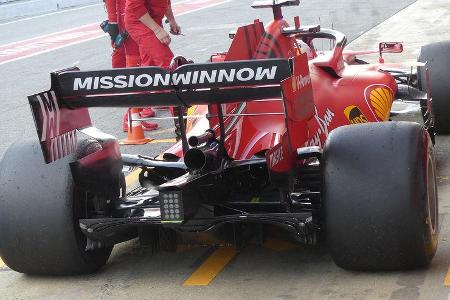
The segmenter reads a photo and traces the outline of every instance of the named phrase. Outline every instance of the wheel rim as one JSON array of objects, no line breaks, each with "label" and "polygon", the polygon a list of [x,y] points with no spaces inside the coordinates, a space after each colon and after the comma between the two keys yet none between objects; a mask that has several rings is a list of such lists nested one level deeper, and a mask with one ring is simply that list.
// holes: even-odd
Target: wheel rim
[{"label": "wheel rim", "polygon": [[427,221],[431,229],[433,236],[436,234],[437,226],[438,218],[437,220],[438,215],[437,196],[437,189],[435,177],[435,168],[434,161],[430,155],[428,159],[427,178],[427,204],[428,212]]}]

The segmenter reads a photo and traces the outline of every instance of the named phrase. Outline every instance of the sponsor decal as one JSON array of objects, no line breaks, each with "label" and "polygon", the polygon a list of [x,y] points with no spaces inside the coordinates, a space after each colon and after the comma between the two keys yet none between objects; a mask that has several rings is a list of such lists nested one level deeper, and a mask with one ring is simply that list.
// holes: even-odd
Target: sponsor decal
[{"label": "sponsor decal", "polygon": [[77,138],[76,130],[71,131],[64,134],[50,139],[48,154],[49,154],[49,161],[52,162],[62,158],[70,154],[75,152],[77,144]]},{"label": "sponsor decal", "polygon": [[42,115],[42,119],[40,137],[41,142],[48,140],[55,137],[59,135],[60,112],[56,96],[53,90],[49,92],[37,95],[37,99],[39,103],[41,109]]},{"label": "sponsor decal", "polygon": [[76,130],[72,130],[60,135],[61,113],[56,96],[53,90],[49,92],[43,93],[36,96],[39,104],[42,117],[40,124],[40,128],[39,137],[45,153],[47,162],[53,162],[72,153],[76,150],[77,140]]},{"label": "sponsor decal", "polygon": [[176,73],[163,73],[131,75],[101,76],[95,76],[80,78],[74,78],[73,87],[73,91],[86,90],[101,90],[118,89],[138,87],[143,88],[148,87],[180,85],[190,85],[210,83],[210,84],[219,83],[241,82],[254,81],[273,80],[276,75],[278,66],[272,66],[270,67],[263,67],[251,68],[247,67],[238,69],[237,68],[225,69],[199,70]]},{"label": "sponsor decal", "polygon": [[280,143],[279,146],[279,147],[272,152],[269,156],[270,167],[271,169],[275,166],[281,161],[283,160],[283,148]]},{"label": "sponsor decal", "polygon": [[304,76],[300,75],[293,78],[292,83],[292,90],[295,92],[301,89],[306,86],[310,85],[311,83],[311,76],[308,74]]},{"label": "sponsor decal", "polygon": [[365,98],[368,105],[376,119],[380,121],[387,121],[390,116],[390,112],[394,96],[392,90],[388,86],[384,85],[372,85],[367,88],[365,92]]},{"label": "sponsor decal", "polygon": [[352,105],[345,108],[344,113],[347,118],[350,122],[352,124],[368,123],[368,119],[367,118],[361,111],[357,106]]},{"label": "sponsor decal", "polygon": [[317,130],[310,140],[306,142],[306,147],[313,146],[317,146],[322,147],[322,140],[325,140],[329,133],[329,127],[335,115],[329,108],[327,108],[323,116],[324,117],[320,117],[317,111],[317,107],[315,107],[315,121],[316,121],[318,125],[318,129]]}]

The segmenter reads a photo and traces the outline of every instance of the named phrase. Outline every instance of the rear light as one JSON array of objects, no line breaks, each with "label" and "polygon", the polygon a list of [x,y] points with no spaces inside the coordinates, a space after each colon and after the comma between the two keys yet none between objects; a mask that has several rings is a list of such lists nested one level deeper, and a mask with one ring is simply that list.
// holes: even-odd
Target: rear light
[{"label": "rear light", "polygon": [[162,223],[182,223],[184,219],[183,203],[182,198],[182,191],[160,191],[160,201],[161,219]]}]

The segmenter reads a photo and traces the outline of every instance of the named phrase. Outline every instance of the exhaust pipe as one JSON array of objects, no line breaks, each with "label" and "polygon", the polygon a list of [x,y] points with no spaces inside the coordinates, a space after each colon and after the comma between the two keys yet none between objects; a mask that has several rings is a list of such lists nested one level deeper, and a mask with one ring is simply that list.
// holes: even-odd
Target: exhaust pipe
[{"label": "exhaust pipe", "polygon": [[192,147],[197,147],[202,144],[210,142],[214,139],[215,139],[215,134],[213,130],[209,129],[205,131],[205,133],[199,136],[191,136],[188,140],[189,145]]},{"label": "exhaust pipe", "polygon": [[184,162],[187,167],[192,170],[214,170],[217,166],[217,155],[219,147],[219,143],[211,143],[199,148],[192,148],[187,151],[184,158]]}]

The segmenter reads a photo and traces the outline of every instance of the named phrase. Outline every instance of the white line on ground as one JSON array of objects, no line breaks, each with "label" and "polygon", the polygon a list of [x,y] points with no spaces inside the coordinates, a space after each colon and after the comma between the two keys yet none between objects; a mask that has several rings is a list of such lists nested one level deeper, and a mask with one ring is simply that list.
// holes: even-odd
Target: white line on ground
[{"label": "white line on ground", "polygon": [[36,56],[47,53],[64,48],[71,46],[77,45],[82,43],[87,42],[101,38],[106,38],[106,36],[98,36],[100,37],[95,37],[87,39],[81,40],[83,41],[78,41],[62,45],[61,46],[42,51],[37,52],[27,55],[23,56],[13,59],[2,62],[0,62],[0,65],[13,62],[24,59]]},{"label": "white line on ground", "polygon": [[[16,61],[23,59],[32,57],[53,51],[67,47],[72,46],[101,38],[105,38],[107,36],[102,34],[102,35],[83,40],[78,41],[62,45],[58,47],[47,49],[49,50],[40,51],[19,57],[13,59],[0,62],[0,65]],[[223,4],[231,2],[233,0],[224,0],[213,4],[201,7],[197,9],[189,10],[185,12],[179,13],[175,13],[176,17],[196,12],[202,10],[217,6]],[[33,37],[28,40],[34,40],[37,38],[44,38],[44,37],[53,35],[56,33],[52,33],[37,37]],[[7,47],[11,45],[24,42],[25,41],[19,41],[4,45],[1,45],[1,47]],[[177,4],[186,2],[190,2],[193,0],[183,0],[176,3]],[[62,31],[61,33],[73,30],[73,28]],[[87,24],[80,27],[92,25],[94,24]],[[56,13],[62,13],[62,11]],[[81,7],[77,9],[82,9]],[[97,5],[99,4],[94,4]],[[90,5],[93,6],[95,5]],[[44,16],[46,15],[41,15]],[[35,16],[38,17],[40,16]]]},{"label": "white line on ground", "polygon": [[97,4],[93,4],[85,6],[70,9],[66,9],[59,11],[53,12],[35,16],[29,17],[11,21],[4,23],[0,23],[0,27],[3,26],[12,24],[20,22],[26,21],[49,16],[56,15],[69,12],[81,10],[91,7],[103,5],[103,3],[99,3]]}]

